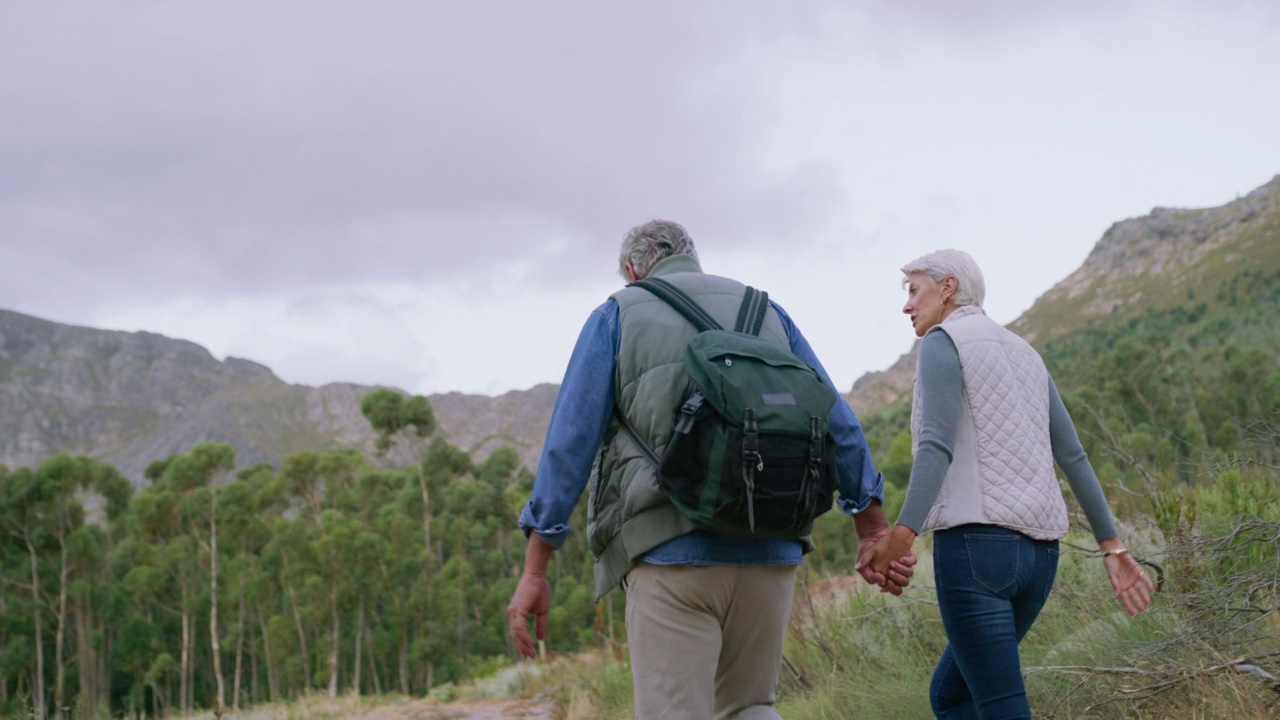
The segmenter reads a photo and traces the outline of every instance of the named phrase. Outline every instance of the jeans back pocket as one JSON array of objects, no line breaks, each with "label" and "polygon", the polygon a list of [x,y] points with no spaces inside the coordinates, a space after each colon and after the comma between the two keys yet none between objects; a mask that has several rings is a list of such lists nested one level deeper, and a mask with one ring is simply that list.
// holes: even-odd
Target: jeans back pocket
[{"label": "jeans back pocket", "polygon": [[1000,595],[1014,587],[1018,577],[1020,552],[1019,537],[1014,535],[992,534],[973,532],[964,534],[965,543],[969,558],[973,579],[992,593]]}]

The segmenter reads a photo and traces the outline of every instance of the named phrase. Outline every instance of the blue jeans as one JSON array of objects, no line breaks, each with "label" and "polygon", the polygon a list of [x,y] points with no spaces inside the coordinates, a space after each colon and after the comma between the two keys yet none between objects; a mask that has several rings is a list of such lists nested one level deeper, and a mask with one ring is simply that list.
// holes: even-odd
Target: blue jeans
[{"label": "blue jeans", "polygon": [[1057,570],[1059,551],[1058,541],[1039,541],[999,526],[971,524],[934,532],[934,572],[940,611],[948,642],[931,681],[930,700],[936,717],[948,719],[998,719],[1031,718],[1030,709],[1021,672],[1018,645],[1039,614],[1051,590]]}]

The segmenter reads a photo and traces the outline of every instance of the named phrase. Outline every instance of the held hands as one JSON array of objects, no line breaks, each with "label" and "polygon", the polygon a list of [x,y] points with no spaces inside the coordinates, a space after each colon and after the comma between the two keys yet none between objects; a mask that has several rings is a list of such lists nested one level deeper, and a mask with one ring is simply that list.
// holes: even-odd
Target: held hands
[{"label": "held hands", "polygon": [[535,632],[538,640],[545,639],[551,594],[549,584],[544,574],[524,573],[521,577],[507,609],[509,625],[509,634],[517,651],[524,656],[532,658],[536,656],[536,645],[529,633],[527,620],[529,615],[535,615]]},{"label": "held hands", "polygon": [[1131,617],[1143,611],[1151,604],[1151,595],[1154,590],[1154,585],[1150,578],[1146,575],[1141,566],[1128,552],[1122,549],[1116,550],[1112,549],[1103,555],[1104,564],[1117,598]]},{"label": "held hands", "polygon": [[865,556],[884,538],[891,534],[880,500],[872,500],[864,510],[854,515],[854,522],[859,541],[857,553],[860,559],[855,568],[867,583],[878,585],[882,592],[888,592],[896,596],[907,586],[914,572],[915,556],[909,552],[889,562],[884,563],[878,570],[873,568],[870,563],[860,560]]},{"label": "held hands", "polygon": [[882,592],[888,592],[896,596],[901,595],[904,588],[909,585],[917,559],[912,550],[915,534],[903,526],[896,526],[892,531],[886,527],[860,539],[858,550],[859,559],[855,568],[868,583],[880,586]]}]

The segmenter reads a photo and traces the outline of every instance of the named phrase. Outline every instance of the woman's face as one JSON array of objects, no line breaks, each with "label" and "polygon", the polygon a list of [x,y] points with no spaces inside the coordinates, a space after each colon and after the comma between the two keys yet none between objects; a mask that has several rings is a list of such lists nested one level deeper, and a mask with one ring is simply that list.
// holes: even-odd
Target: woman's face
[{"label": "woman's face", "polygon": [[946,302],[954,292],[956,280],[953,276],[948,276],[940,283],[935,282],[923,272],[909,274],[907,286],[908,298],[902,312],[910,316],[917,337],[921,337],[945,318],[953,308]]}]

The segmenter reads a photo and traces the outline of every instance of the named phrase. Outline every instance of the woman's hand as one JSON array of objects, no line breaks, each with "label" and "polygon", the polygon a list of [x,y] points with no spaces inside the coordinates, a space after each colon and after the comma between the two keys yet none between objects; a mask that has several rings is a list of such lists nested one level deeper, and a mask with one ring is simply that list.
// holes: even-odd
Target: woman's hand
[{"label": "woman's hand", "polygon": [[860,571],[867,569],[877,575],[886,575],[890,570],[893,563],[909,567],[915,565],[915,558],[912,549],[916,533],[907,527],[902,525],[896,525],[890,532],[879,537],[874,545],[860,555],[856,568]]},{"label": "woman's hand", "polygon": [[[1103,556],[1104,564],[1117,598],[1131,616],[1143,611],[1151,604],[1151,596],[1154,591],[1154,584],[1131,554],[1126,551]],[[1115,553],[1115,548],[1109,551]]]}]

